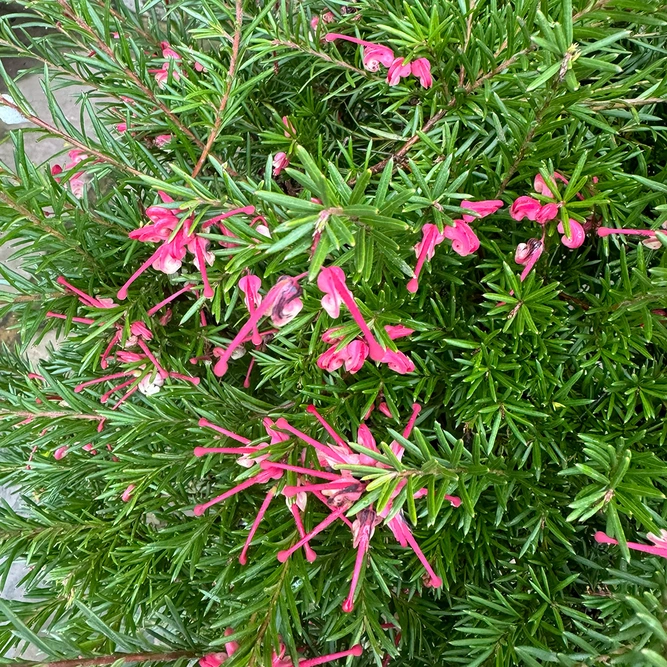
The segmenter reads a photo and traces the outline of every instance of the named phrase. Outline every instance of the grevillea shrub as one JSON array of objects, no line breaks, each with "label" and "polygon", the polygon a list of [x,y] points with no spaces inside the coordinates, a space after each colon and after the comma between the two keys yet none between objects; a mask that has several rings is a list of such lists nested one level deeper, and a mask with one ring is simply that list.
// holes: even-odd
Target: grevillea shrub
[{"label": "grevillea shrub", "polygon": [[[23,17],[4,16],[0,33],[3,54],[36,57],[53,118],[38,117],[10,77],[4,104],[34,123],[11,134],[17,158],[0,173],[0,228],[24,272],[3,268],[2,312],[21,340],[3,353],[0,375],[0,480],[23,498],[18,511],[0,506],[0,574],[22,561],[27,599],[0,602],[0,647],[17,662],[28,644],[59,667],[149,662],[207,667],[259,665],[312,667],[337,660],[362,665],[665,665],[666,486],[667,198],[665,123],[667,16],[658,3],[623,0],[416,1],[154,0],[135,8],[100,0],[46,0],[24,3]],[[23,142],[36,136],[60,139],[65,150],[42,165],[27,160]],[[52,91],[77,85],[84,130],[61,114]],[[50,357],[31,366],[23,353],[50,331],[58,335]]]}]

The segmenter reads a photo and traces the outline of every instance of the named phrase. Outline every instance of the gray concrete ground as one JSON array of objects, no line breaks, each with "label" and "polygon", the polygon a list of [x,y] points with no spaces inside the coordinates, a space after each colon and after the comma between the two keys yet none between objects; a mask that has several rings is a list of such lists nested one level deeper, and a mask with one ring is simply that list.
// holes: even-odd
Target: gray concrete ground
[{"label": "gray concrete ground", "polygon": [[[39,164],[47,161],[65,148],[61,140],[51,139],[37,141],[38,134],[25,133],[25,152],[32,161]],[[38,74],[19,79],[20,89],[37,113],[39,117],[50,120],[51,118]],[[9,138],[9,131],[19,128],[30,128],[31,124],[22,119],[5,115],[5,123],[0,113],[0,135],[4,135],[0,144],[0,161],[11,169],[14,161],[14,152],[13,145]],[[79,118],[79,110],[77,106],[77,97],[83,88],[67,88],[55,92],[55,96],[65,116],[72,122],[78,124]],[[22,599],[22,591],[19,583],[26,573],[25,565],[16,562],[12,568],[4,588],[0,592],[0,597],[7,599]],[[0,264],[9,266],[14,270],[20,270],[20,264],[11,258],[12,249],[9,244],[0,246]],[[54,337],[48,338],[28,352],[34,364],[47,355],[46,346],[54,343]],[[20,500],[11,489],[0,487],[0,497],[6,500],[12,506],[20,509]],[[11,343],[12,338],[11,321],[0,322],[0,340]],[[38,656],[34,651],[28,650],[22,655],[27,659],[33,659]]]}]

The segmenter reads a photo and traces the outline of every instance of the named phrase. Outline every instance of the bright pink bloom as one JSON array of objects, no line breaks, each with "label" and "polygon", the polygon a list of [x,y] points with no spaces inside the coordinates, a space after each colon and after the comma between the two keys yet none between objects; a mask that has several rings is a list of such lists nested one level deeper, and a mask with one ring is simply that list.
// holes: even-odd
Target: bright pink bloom
[{"label": "bright pink bloom", "polygon": [[[667,558],[667,531],[661,530],[660,536],[650,533],[647,534],[647,539],[654,544],[651,546],[639,543],[627,542],[627,546],[631,549]],[[617,540],[608,536],[602,531],[595,532],[595,539],[598,543],[619,545]]]},{"label": "bright pink bloom", "polygon": [[401,324],[397,325],[385,325],[385,330],[391,340],[395,340],[401,338],[409,336],[415,331]]},{"label": "bright pink bloom", "polygon": [[559,215],[560,205],[556,203],[549,203],[542,206],[536,214],[535,219],[538,223],[543,224],[554,219]]},{"label": "bright pink bloom", "polygon": [[262,422],[264,426],[266,431],[270,438],[270,443],[271,445],[280,443],[288,440],[291,438],[289,436],[281,432],[274,429],[275,424],[271,418],[265,417]]},{"label": "bright pink bloom", "polygon": [[162,134],[155,137],[154,142],[155,146],[159,148],[163,148],[170,144],[174,136],[170,134]]},{"label": "bright pink bloom", "polygon": [[180,60],[180,55],[172,49],[170,44],[166,41],[162,41],[161,44],[163,58],[167,59],[171,58],[175,60]]},{"label": "bright pink bloom", "polygon": [[122,502],[127,502],[131,499],[135,486],[134,484],[130,484],[124,491],[121,497]]},{"label": "bright pink bloom", "polygon": [[461,202],[461,207],[465,209],[471,209],[478,215],[474,216],[463,214],[463,220],[466,222],[471,222],[478,218],[483,218],[496,212],[505,204],[500,200],[493,200],[471,201],[465,201]]},{"label": "bright pink bloom", "polygon": [[543,240],[532,238],[526,243],[520,243],[517,247],[515,254],[515,262],[520,265],[525,266],[520,278],[523,282],[540,257],[544,249],[544,244]]},{"label": "bright pink bloom", "polygon": [[290,164],[290,160],[286,153],[281,151],[275,154],[272,165],[273,171],[273,176],[275,177],[279,176],[282,171]]},{"label": "bright pink bloom", "polygon": [[385,352],[381,362],[387,364],[389,368],[399,374],[405,374],[413,372],[415,369],[414,363],[401,351],[394,351],[387,349]]},{"label": "bright pink bloom", "polygon": [[387,82],[390,86],[394,86],[398,84],[402,78],[406,78],[411,75],[412,71],[411,64],[402,57],[396,57],[389,67],[387,75]]},{"label": "bright pink bloom", "polygon": [[[558,192],[552,192],[541,174],[538,173],[535,177],[534,182],[534,191],[537,193],[547,197],[554,197]],[[569,183],[568,179],[563,176],[558,172],[554,172],[553,177],[554,182],[559,180],[567,185]]]},{"label": "bright pink bloom", "polygon": [[345,35],[334,33],[328,33],[324,39],[329,42],[339,39],[349,41],[364,47],[362,59],[365,69],[374,72],[378,70],[380,64],[390,68],[394,60],[394,53],[390,48],[382,45],[376,44]]},{"label": "bright pink bloom", "polygon": [[421,271],[426,260],[432,260],[435,251],[435,247],[441,243],[445,238],[444,234],[439,231],[436,225],[427,222],[422,228],[422,240],[415,245],[414,249],[417,256],[417,263],[414,272],[414,277],[408,283],[407,288],[409,292],[414,293],[418,290],[418,282]]},{"label": "bright pink bloom", "polygon": [[[251,316],[262,301],[261,296],[259,294],[259,289],[261,286],[261,278],[251,274],[241,278],[238,284],[240,289],[244,294],[244,302]],[[252,335],[252,342],[257,348],[261,343],[261,338],[255,325]]]},{"label": "bright pink bloom", "polygon": [[223,652],[215,653],[208,654],[202,657],[199,662],[200,667],[219,667],[228,657],[227,653]]},{"label": "bright pink bloom", "polygon": [[389,407],[385,401],[383,401],[378,405],[378,409],[382,414],[391,419],[395,418],[394,417]]},{"label": "bright pink bloom", "polygon": [[132,336],[143,338],[144,340],[149,341],[153,339],[153,335],[146,325],[141,321],[136,321],[130,324],[130,331]]},{"label": "bright pink bloom", "polygon": [[375,361],[381,361],[385,351],[372,334],[359,309],[350,290],[346,284],[346,277],[341,268],[335,266],[322,268],[318,276],[317,284],[319,289],[326,294],[321,301],[323,307],[332,318],[336,319],[340,313],[340,304],[343,302],[361,330],[368,345],[370,357]]},{"label": "bright pink bloom", "polygon": [[431,74],[431,66],[430,61],[426,58],[418,58],[411,63],[411,71],[412,75],[418,78],[422,87],[427,89],[431,87],[433,82]]},{"label": "bright pink bloom", "polygon": [[287,116],[282,116],[282,122],[285,127],[284,136],[287,138],[292,138],[296,137],[296,130],[294,126]]},{"label": "bright pink bloom", "polygon": [[570,233],[569,237],[565,234],[564,224],[560,221],[557,227],[557,231],[561,234],[561,242],[567,247],[572,249],[580,247],[585,242],[585,231],[582,225],[571,217],[569,220]]},{"label": "bright pink bloom", "polygon": [[452,249],[458,254],[462,256],[466,256],[476,252],[480,245],[479,239],[465,220],[454,220],[452,226],[445,226],[443,231],[444,237],[452,241]]},{"label": "bright pink bloom", "polygon": [[245,338],[253,329],[265,314],[270,314],[273,323],[277,326],[281,326],[289,322],[301,311],[303,304],[300,298],[302,291],[298,283],[298,278],[283,276],[268,292],[258,307],[239,331],[226,350],[222,351],[214,368],[214,373],[219,377],[223,376],[227,371],[229,359],[236,348],[241,345]]},{"label": "bright pink bloom", "polygon": [[543,205],[537,200],[528,196],[519,196],[512,204],[509,211],[511,217],[519,222],[525,218],[533,221],[537,220],[537,216]]},{"label": "bright pink bloom", "polygon": [[[165,62],[160,69],[149,69],[148,72],[154,75],[159,88],[164,88],[167,83],[169,78],[170,64],[169,62]],[[174,66],[171,70],[174,82],[178,81],[182,76],[178,68]]]},{"label": "bright pink bloom", "polygon": [[116,130],[121,134],[125,133],[127,130],[127,123],[123,122],[120,123],[116,125]]},{"label": "bright pink bloom", "polygon": [[64,445],[56,449],[54,453],[54,457],[56,460],[60,460],[66,456],[68,452],[68,446]]},{"label": "bright pink bloom", "polygon": [[320,20],[319,16],[316,15],[311,18],[310,25],[313,30],[316,30]]},{"label": "bright pink bloom", "polygon": [[355,374],[361,369],[369,353],[369,348],[367,344],[360,340],[354,340],[338,351],[335,344],[319,357],[317,363],[319,368],[332,372],[344,365],[346,371]]},{"label": "bright pink bloom", "polygon": [[194,62],[194,67],[195,71],[200,72],[206,72],[207,68],[201,62],[197,61]]}]

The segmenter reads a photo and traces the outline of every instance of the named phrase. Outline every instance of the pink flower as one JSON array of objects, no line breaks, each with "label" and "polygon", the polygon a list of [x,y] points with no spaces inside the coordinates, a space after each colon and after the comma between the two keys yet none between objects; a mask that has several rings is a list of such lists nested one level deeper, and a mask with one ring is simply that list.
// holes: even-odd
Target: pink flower
[{"label": "pink flower", "polygon": [[162,54],[165,59],[169,59],[170,58],[176,60],[180,60],[180,55],[171,48],[170,44],[166,41],[161,41]]},{"label": "pink flower", "polygon": [[537,213],[535,219],[539,224],[544,224],[549,221],[554,219],[558,216],[560,205],[556,203],[549,203],[544,205],[543,205]]},{"label": "pink flower", "polygon": [[208,654],[202,657],[199,661],[200,667],[219,667],[226,659],[227,661],[228,656],[224,651],[219,653],[214,653]]},{"label": "pink flower", "polygon": [[526,218],[533,221],[537,220],[537,216],[543,205],[537,200],[528,196],[519,196],[512,204],[510,208],[510,216],[515,220],[520,221]]},{"label": "pink flower", "polygon": [[126,132],[127,130],[127,123],[123,122],[120,123],[116,125],[116,130],[121,134]]},{"label": "pink flower", "polygon": [[329,24],[335,22],[336,18],[334,14],[330,11],[326,11],[322,16],[324,23]]},{"label": "pink flower", "polygon": [[417,263],[414,272],[414,277],[408,283],[407,288],[409,292],[414,293],[417,291],[419,278],[423,265],[426,260],[432,260],[435,251],[435,247],[443,241],[445,237],[438,229],[436,225],[427,222],[422,228],[422,240],[415,245],[414,249],[417,256]]},{"label": "pink flower", "polygon": [[[261,296],[259,294],[259,289],[261,285],[260,277],[250,274],[241,278],[238,284],[240,289],[244,294],[244,302],[251,316],[262,301]],[[255,325],[252,335],[252,342],[257,348],[261,343],[261,338]]]},{"label": "pink flower", "polygon": [[77,295],[82,304],[93,308],[104,309],[114,308],[116,304],[112,299],[108,298],[92,297],[68,282],[63,276],[60,276],[56,282]]},{"label": "pink flower", "polygon": [[336,350],[335,344],[318,358],[317,365],[322,369],[331,372],[337,370],[344,365],[346,371],[355,374],[361,369],[369,353],[369,348],[367,344],[360,340],[354,340],[340,350]]},{"label": "pink flower", "polygon": [[[631,549],[667,558],[667,531],[661,529],[660,536],[650,533],[647,534],[647,539],[653,543],[653,546],[646,545],[632,542],[627,542],[627,546]],[[618,544],[617,540],[610,537],[601,531],[595,533],[595,539],[598,543],[609,544]]]},{"label": "pink flower", "polygon": [[[159,88],[164,88],[169,79],[170,66],[170,62],[165,62],[160,69],[149,69],[148,72],[155,75],[154,76]],[[178,68],[174,66],[171,70],[172,76],[175,82],[181,78],[181,74]]]},{"label": "pink flower", "polygon": [[275,177],[279,176],[282,171],[288,166],[290,162],[289,158],[286,153],[281,151],[275,154],[272,165],[273,169],[273,176]]},{"label": "pink flower", "polygon": [[544,245],[543,240],[532,238],[526,243],[520,243],[517,247],[515,254],[515,262],[520,265],[525,266],[520,278],[523,282],[541,255],[544,249]]},{"label": "pink flower", "polygon": [[458,254],[462,256],[466,256],[475,252],[479,248],[480,243],[478,238],[468,223],[463,220],[454,220],[452,226],[446,226],[443,231],[444,237],[452,240],[452,249]]},{"label": "pink flower", "polygon": [[415,369],[414,363],[402,352],[398,351],[394,351],[387,349],[385,352],[381,362],[387,364],[389,368],[399,374],[405,374],[413,372]]},{"label": "pink flower", "polygon": [[430,61],[426,58],[420,58],[415,60],[411,64],[411,71],[412,75],[418,78],[422,87],[427,89],[431,87],[433,82],[431,74],[431,66]]},{"label": "pink flower", "polygon": [[141,321],[136,321],[130,324],[130,331],[132,335],[136,337],[140,337],[149,342],[153,337],[152,333],[145,324]]},{"label": "pink flower", "polygon": [[197,61],[194,62],[194,67],[195,71],[200,72],[206,72],[207,70],[205,66],[201,62]]},{"label": "pink flower", "polygon": [[346,278],[343,270],[336,266],[322,268],[318,276],[317,284],[319,289],[326,294],[321,301],[323,307],[330,316],[336,319],[340,313],[340,304],[343,302],[361,330],[368,345],[370,357],[375,361],[380,361],[383,357],[385,351],[372,334],[361,313],[352,295],[345,282]]},{"label": "pink flower", "polygon": [[170,144],[174,136],[170,134],[162,134],[155,137],[154,142],[155,146],[159,148],[163,148]]},{"label": "pink flower", "polygon": [[364,47],[363,58],[362,58],[365,69],[374,72],[378,70],[380,63],[386,67],[390,67],[394,60],[394,52],[388,47],[372,43],[356,38],[336,33],[330,33],[325,36],[325,41],[330,42],[339,39],[346,40]]},{"label": "pink flower", "polygon": [[234,352],[258,323],[265,314],[270,314],[273,323],[277,326],[281,326],[292,320],[304,306],[300,299],[302,291],[297,278],[288,277],[284,276],[270,289],[258,307],[239,331],[228,347],[220,352],[218,361],[214,368],[214,372],[219,378],[227,372],[228,362]]},{"label": "pink flower", "polygon": [[390,86],[394,86],[398,84],[402,78],[406,78],[411,75],[412,71],[411,64],[402,57],[396,57],[389,67],[387,75],[387,82]]},{"label": "pink flower", "polygon": [[296,130],[294,126],[287,116],[282,116],[282,122],[285,127],[284,136],[287,138],[291,138],[296,136]]},{"label": "pink flower", "polygon": [[564,223],[560,222],[557,227],[557,231],[561,234],[561,242],[567,247],[572,249],[580,247],[585,242],[585,231],[582,225],[574,219],[569,218],[570,236],[565,235]]},{"label": "pink flower", "polygon": [[[555,196],[558,192],[552,192],[541,174],[538,173],[535,177],[533,186],[535,192],[542,195],[550,198]],[[554,172],[553,177],[553,181],[561,180],[566,186],[569,182],[568,179],[563,176],[558,172]]]},{"label": "pink flower", "polygon": [[56,449],[54,453],[54,457],[56,460],[60,460],[66,456],[68,452],[68,446],[64,445]]},{"label": "pink flower", "polygon": [[131,499],[135,486],[134,484],[130,484],[124,491],[121,497],[122,502],[127,502]]},{"label": "pink flower", "polygon": [[319,16],[315,15],[316,16],[313,16],[310,22],[310,25],[313,30],[316,30],[320,20]]},{"label": "pink flower", "polygon": [[465,222],[468,223],[473,221],[477,218],[483,218],[494,213],[504,205],[501,200],[484,200],[480,201],[463,201],[460,206],[465,209],[471,209],[478,215],[472,216],[464,213],[462,217]]},{"label": "pink flower", "polygon": [[270,438],[270,444],[272,445],[280,443],[289,440],[289,436],[281,432],[274,429],[275,424],[271,418],[265,417],[262,422],[264,426],[266,431]]},{"label": "pink flower", "polygon": [[409,336],[415,331],[401,324],[397,325],[385,325],[385,330],[391,340],[395,340],[401,338]]}]

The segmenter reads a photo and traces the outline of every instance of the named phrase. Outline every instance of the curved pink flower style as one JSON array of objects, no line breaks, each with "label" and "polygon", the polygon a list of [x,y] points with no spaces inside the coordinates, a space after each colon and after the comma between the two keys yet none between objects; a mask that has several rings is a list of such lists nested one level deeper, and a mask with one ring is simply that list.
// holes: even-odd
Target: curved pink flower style
[{"label": "curved pink flower style", "polygon": [[[597,230],[597,235],[601,237],[618,234],[619,235],[636,235],[648,237],[643,242],[643,244],[652,249],[659,249],[662,245],[655,232],[663,230],[638,229],[626,228],[621,228],[599,227]],[[667,229],[667,222],[662,223],[662,229]]]},{"label": "curved pink flower style", "polygon": [[478,215],[474,215],[463,214],[463,220],[467,223],[472,222],[476,219],[486,217],[495,213],[505,205],[501,200],[493,200],[471,201],[466,200],[461,203],[461,208],[473,210]]},{"label": "curved pink flower style", "polygon": [[[647,539],[654,544],[653,546],[632,542],[627,542],[627,546],[631,549],[667,558],[667,531],[661,529],[659,537],[652,533],[647,533]],[[601,531],[595,533],[595,539],[598,543],[618,545],[618,540],[610,537]]]},{"label": "curved pink flower style", "polygon": [[357,305],[352,294],[346,284],[346,277],[341,268],[335,266],[322,268],[318,276],[317,282],[318,288],[326,295],[321,299],[322,306],[329,315],[335,319],[339,316],[341,302],[345,305],[362,332],[368,345],[370,357],[375,361],[382,361],[385,351],[372,334]]},{"label": "curved pink flower style", "polygon": [[[250,274],[241,278],[238,283],[239,288],[244,294],[244,302],[248,310],[250,315],[252,315],[261,302],[262,298],[259,294],[259,289],[261,286],[261,279],[254,275]],[[252,336],[252,343],[257,347],[262,343],[257,327],[254,326]]]},{"label": "curved pink flower style", "polygon": [[357,554],[348,596],[342,605],[343,611],[347,613],[352,612],[354,605],[354,598],[364,560],[370,545],[370,541],[376,527],[381,521],[374,510],[366,508],[360,511],[356,516],[352,526],[353,544],[353,548],[357,549]]},{"label": "curved pink flower style", "polygon": [[117,304],[110,298],[92,297],[71,284],[61,275],[56,282],[75,294],[79,297],[79,300],[82,304],[93,308],[104,309],[114,308]]},{"label": "curved pink flower style", "polygon": [[452,241],[452,249],[461,256],[466,256],[476,252],[480,245],[479,239],[466,221],[462,220],[454,220],[452,225],[445,226],[443,233],[446,238]]},{"label": "curved pink flower style", "polygon": [[422,240],[415,245],[414,249],[417,256],[417,263],[414,272],[414,277],[408,282],[407,286],[408,292],[415,293],[418,289],[418,282],[421,271],[426,260],[431,261],[434,255],[435,247],[444,241],[445,235],[441,233],[436,225],[427,222],[422,228]]},{"label": "curved pink flower style", "polygon": [[585,242],[585,231],[582,225],[574,219],[569,218],[570,236],[565,233],[564,225],[561,221],[557,226],[557,230],[561,235],[561,243],[567,247],[572,249],[580,247]]},{"label": "curved pink flower style", "polygon": [[431,87],[433,82],[431,74],[431,66],[430,61],[426,58],[418,58],[411,63],[411,71],[412,75],[418,78],[423,88],[427,89]]},{"label": "curved pink flower style", "polygon": [[527,243],[520,243],[517,247],[515,255],[515,262],[525,267],[521,274],[520,280],[524,281],[540,257],[544,249],[544,244],[543,239],[530,238]]},{"label": "curved pink flower style", "polygon": [[347,41],[363,46],[364,50],[362,58],[365,69],[374,72],[378,70],[380,63],[386,67],[390,67],[394,60],[394,52],[388,47],[338,33],[328,33],[324,38],[328,43],[339,39]]}]

